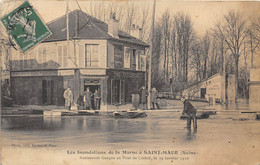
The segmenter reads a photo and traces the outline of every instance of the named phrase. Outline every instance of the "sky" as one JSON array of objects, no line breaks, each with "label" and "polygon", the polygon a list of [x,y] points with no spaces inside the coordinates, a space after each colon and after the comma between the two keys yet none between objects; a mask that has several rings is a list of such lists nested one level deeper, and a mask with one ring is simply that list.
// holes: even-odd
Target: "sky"
[{"label": "sky", "polygon": [[[160,18],[164,11],[168,9],[172,15],[178,12],[182,12],[186,13],[190,15],[194,25],[195,29],[199,35],[203,35],[206,31],[213,27],[215,23],[223,18],[223,15],[227,13],[231,9],[240,11],[243,15],[249,18],[257,16],[260,16],[260,2],[256,1],[221,1],[188,1],[166,0],[156,0],[156,18]],[[57,1],[49,0],[29,0],[29,1],[39,13],[45,22],[48,22],[56,18],[65,14],[66,8],[66,1],[62,0],[55,0]],[[6,14],[12,10],[22,2],[17,0],[11,0],[11,2],[5,2],[8,0],[1,0],[1,15]],[[83,11],[88,10],[91,2],[84,0],[79,0],[79,5],[80,4]],[[152,9],[153,0],[144,1],[140,0],[135,0],[135,2],[148,6]],[[69,0],[69,10],[79,9],[75,0]],[[126,3],[129,1],[123,0],[118,0],[114,3]],[[93,0],[92,4],[96,3]],[[105,2],[110,2],[109,0]]]}]

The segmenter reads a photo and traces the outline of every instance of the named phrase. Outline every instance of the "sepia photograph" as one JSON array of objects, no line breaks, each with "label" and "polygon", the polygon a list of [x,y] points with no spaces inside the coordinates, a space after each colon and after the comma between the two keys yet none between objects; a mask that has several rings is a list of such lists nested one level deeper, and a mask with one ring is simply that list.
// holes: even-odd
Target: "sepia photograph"
[{"label": "sepia photograph", "polygon": [[0,151],[0,165],[152,165],[260,165],[260,15],[260,1],[250,1],[158,0],[0,0],[0,42],[1,72]]}]

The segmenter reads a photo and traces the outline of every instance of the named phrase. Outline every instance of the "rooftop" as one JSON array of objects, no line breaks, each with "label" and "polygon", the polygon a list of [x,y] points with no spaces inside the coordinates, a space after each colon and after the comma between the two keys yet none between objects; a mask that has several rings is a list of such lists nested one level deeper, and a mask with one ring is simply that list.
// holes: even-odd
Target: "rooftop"
[{"label": "rooftop", "polygon": [[[143,41],[132,36],[120,30],[118,32],[118,38],[111,36],[108,32],[108,24],[98,19],[93,17],[88,14],[83,12],[80,10],[75,10],[70,12],[69,13],[69,39],[105,39],[116,40],[121,42],[125,42],[139,45],[147,47],[149,47],[149,45],[144,42]],[[66,19],[66,15],[64,15],[48,23],[47,24],[52,33],[52,35],[43,42],[63,41],[67,39]]]}]

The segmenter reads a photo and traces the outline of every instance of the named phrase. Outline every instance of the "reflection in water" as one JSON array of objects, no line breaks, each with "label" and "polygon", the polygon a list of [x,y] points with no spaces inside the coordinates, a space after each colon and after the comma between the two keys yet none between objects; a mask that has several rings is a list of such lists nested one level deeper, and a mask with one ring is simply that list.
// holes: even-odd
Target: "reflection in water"
[{"label": "reflection in water", "polygon": [[64,119],[62,123],[62,118],[58,117],[48,117],[45,116],[43,117],[44,121],[43,128],[52,130],[56,130],[62,128],[64,128]]},{"label": "reflection in water", "polygon": [[186,140],[189,141],[197,139],[196,138],[197,129],[195,129],[191,130],[191,128],[187,128],[187,133]]},{"label": "reflection in water", "polygon": [[[94,143],[99,140],[111,143],[118,143],[122,142],[135,141],[138,134],[143,134],[146,130],[146,124],[143,120],[120,119],[108,118],[100,116],[74,116],[60,117],[38,116],[6,116],[2,118],[3,130],[12,132],[13,133],[18,133],[13,131],[18,131],[20,135],[24,134],[34,136],[38,136],[42,139],[45,138],[42,134],[46,135],[46,139],[51,139],[60,140],[64,143],[64,138],[70,139],[71,138],[75,138],[75,136],[79,139],[84,139]],[[72,142],[75,143],[75,141]]]},{"label": "reflection in water", "polygon": [[[253,120],[240,122],[229,119],[229,116],[234,116],[238,112],[226,112],[218,113],[213,119],[198,120],[200,130],[197,134],[197,130],[192,128],[189,130],[183,128],[186,124],[186,120],[180,120],[179,113],[172,112],[149,112],[147,118],[137,119],[117,119],[104,116],[78,116],[56,117],[45,117],[40,115],[8,116],[2,116],[1,119],[2,135],[5,145],[15,144],[15,142],[22,143],[33,142],[36,144],[52,144],[60,147],[73,146],[86,148],[91,147],[117,146],[119,148],[123,148],[136,146],[153,147],[160,147],[167,146],[169,147],[199,144],[203,143],[206,141],[219,141],[225,139],[226,136],[233,137],[239,137],[243,136],[248,138],[249,133],[253,139],[259,139],[259,126]],[[246,124],[250,131],[241,126]],[[174,143],[171,141],[174,136]]]},{"label": "reflection in water", "polygon": [[151,113],[149,117],[142,119],[117,119],[104,116],[74,116],[50,117],[38,115],[20,116],[6,116],[2,117],[2,126],[5,135],[11,135],[7,138],[11,140],[32,139],[37,142],[52,143],[59,146],[63,146],[65,144],[81,146],[83,140],[85,145],[124,144],[122,143],[129,144],[135,143],[142,144],[164,144],[168,142],[170,137],[176,136],[177,139],[185,135],[188,141],[196,140],[195,131],[191,132],[186,135],[186,131],[182,129],[177,125],[185,123],[176,116],[171,116],[172,112],[165,112],[163,113]]}]

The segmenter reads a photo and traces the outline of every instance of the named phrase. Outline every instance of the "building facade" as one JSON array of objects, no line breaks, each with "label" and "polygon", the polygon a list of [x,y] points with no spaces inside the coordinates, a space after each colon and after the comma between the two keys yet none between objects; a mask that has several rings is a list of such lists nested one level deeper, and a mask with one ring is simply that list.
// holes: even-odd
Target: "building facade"
[{"label": "building facade", "polygon": [[260,105],[260,73],[260,55],[258,54],[256,54],[254,58],[254,62],[252,68],[250,70],[250,74],[249,91],[249,100],[250,106],[254,107],[252,108],[259,107]]},{"label": "building facade", "polygon": [[217,102],[224,103],[230,103],[235,102],[235,78],[233,74],[229,74],[224,77],[224,75],[220,74],[216,74],[204,80],[193,85],[192,85],[184,90],[183,90],[182,94],[187,98],[197,100],[206,100],[210,102],[214,100]]},{"label": "building facade", "polygon": [[134,36],[124,33],[118,29],[118,21],[112,18],[105,23],[79,10],[76,10],[69,13],[69,42],[67,39],[66,17],[65,15],[54,20],[47,24],[53,34],[47,39],[32,50],[25,54],[12,54],[11,61],[11,81],[12,97],[15,104],[58,105],[64,105],[63,91],[70,86],[74,94],[74,101],[89,87],[92,92],[98,90],[101,95],[101,109],[106,109],[106,105],[115,104],[123,104],[131,101],[131,94],[137,93],[139,88],[145,83],[145,70],[146,50],[149,46],[138,38],[140,33],[140,29],[133,26],[131,32]]}]

